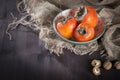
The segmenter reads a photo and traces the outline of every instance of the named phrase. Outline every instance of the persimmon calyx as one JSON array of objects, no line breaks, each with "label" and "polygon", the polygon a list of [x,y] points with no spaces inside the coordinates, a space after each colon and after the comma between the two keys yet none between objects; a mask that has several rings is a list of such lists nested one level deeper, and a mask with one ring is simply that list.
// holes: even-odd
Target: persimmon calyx
[{"label": "persimmon calyx", "polygon": [[84,27],[80,27],[82,28],[77,29],[77,32],[82,35],[86,34],[87,32],[85,28]]},{"label": "persimmon calyx", "polygon": [[65,18],[60,19],[61,24],[65,24],[68,20],[72,18],[73,17],[69,16],[67,17],[63,17]]},{"label": "persimmon calyx", "polygon": [[87,9],[83,6],[79,6],[81,7],[77,8],[77,12],[76,10],[74,18],[75,17],[76,17],[78,21],[83,19],[83,18],[87,13]]}]

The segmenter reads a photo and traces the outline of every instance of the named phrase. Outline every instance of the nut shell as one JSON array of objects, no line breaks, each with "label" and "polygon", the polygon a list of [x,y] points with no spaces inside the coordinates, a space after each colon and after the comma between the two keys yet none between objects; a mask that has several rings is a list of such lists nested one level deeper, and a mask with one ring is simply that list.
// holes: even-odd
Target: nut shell
[{"label": "nut shell", "polygon": [[112,63],[110,61],[106,61],[103,63],[103,67],[107,70],[110,70],[112,67]]},{"label": "nut shell", "polygon": [[101,65],[101,61],[99,60],[94,59],[93,61],[92,59],[91,65],[95,67],[100,67]]},{"label": "nut shell", "polygon": [[116,61],[118,62],[114,62],[116,63],[114,65],[116,69],[120,70],[120,61]]},{"label": "nut shell", "polygon": [[99,67],[94,67],[93,70],[93,74],[97,76],[101,75],[101,71]]}]

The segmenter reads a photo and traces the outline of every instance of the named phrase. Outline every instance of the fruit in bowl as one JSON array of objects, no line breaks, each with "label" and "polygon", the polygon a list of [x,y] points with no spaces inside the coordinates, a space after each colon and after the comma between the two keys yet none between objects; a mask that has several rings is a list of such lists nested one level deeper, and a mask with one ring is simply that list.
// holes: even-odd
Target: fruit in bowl
[{"label": "fruit in bowl", "polygon": [[68,39],[73,37],[73,33],[77,25],[77,20],[74,18],[72,18],[65,20],[65,18],[63,18],[62,21],[58,22],[56,26],[56,27],[58,31],[64,38],[68,38]]},{"label": "fruit in bowl", "polygon": [[103,33],[105,28],[104,29],[104,25],[103,21],[100,16],[99,16],[94,8],[90,6],[81,6],[81,7],[70,9],[65,10],[58,14],[55,18],[53,22],[53,27],[55,31],[58,35],[59,36],[64,40],[72,43],[79,44],[84,43],[88,43],[94,41],[100,37]]}]

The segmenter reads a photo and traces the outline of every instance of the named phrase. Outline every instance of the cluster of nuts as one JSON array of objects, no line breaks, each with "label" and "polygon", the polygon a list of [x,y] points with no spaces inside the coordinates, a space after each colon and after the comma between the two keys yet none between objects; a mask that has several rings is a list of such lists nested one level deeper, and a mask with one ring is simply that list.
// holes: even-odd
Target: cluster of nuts
[{"label": "cluster of nuts", "polygon": [[93,74],[97,76],[101,74],[100,65],[101,67],[101,61],[99,60],[93,60],[91,63],[91,64],[94,68],[93,69]]},{"label": "cluster of nuts", "polygon": [[[93,66],[93,70],[92,70],[94,75],[98,76],[102,73],[101,72],[100,68],[102,64],[100,60],[98,60],[94,59],[93,61],[92,59],[91,65]],[[108,60],[103,63],[103,68],[106,70],[110,70],[112,67],[112,63]],[[118,70],[120,70],[120,61],[116,61],[114,65],[114,67]]]}]

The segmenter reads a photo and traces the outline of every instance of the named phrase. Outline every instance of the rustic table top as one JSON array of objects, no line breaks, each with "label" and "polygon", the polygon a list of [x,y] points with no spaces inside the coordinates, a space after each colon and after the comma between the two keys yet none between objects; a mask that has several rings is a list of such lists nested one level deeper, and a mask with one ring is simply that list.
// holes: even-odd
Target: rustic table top
[{"label": "rustic table top", "polygon": [[102,74],[101,75],[97,77],[92,74],[92,67],[90,64],[91,60],[95,59],[99,59],[104,60],[104,58],[101,58],[99,52],[95,52],[94,54],[90,55],[79,56],[74,54],[73,53],[69,54],[71,52],[67,51],[66,52],[66,53],[59,56],[58,56],[54,54],[50,54],[49,51],[44,48],[44,44],[43,42],[39,40],[38,33],[33,32],[32,30],[28,28],[21,25],[18,27],[19,28],[9,32],[12,34],[13,38],[10,42],[8,35],[5,34],[6,29],[9,23],[12,22],[13,19],[10,14],[12,12],[15,16],[16,17],[20,17],[20,14],[17,12],[16,7],[16,3],[17,3],[21,0],[1,0],[0,5],[0,16],[2,16],[2,18],[0,18],[0,80],[9,80],[7,79],[16,80],[119,80],[120,78],[119,73],[120,75],[120,71],[113,68],[111,70],[107,71],[103,69],[100,70],[102,70]]}]

